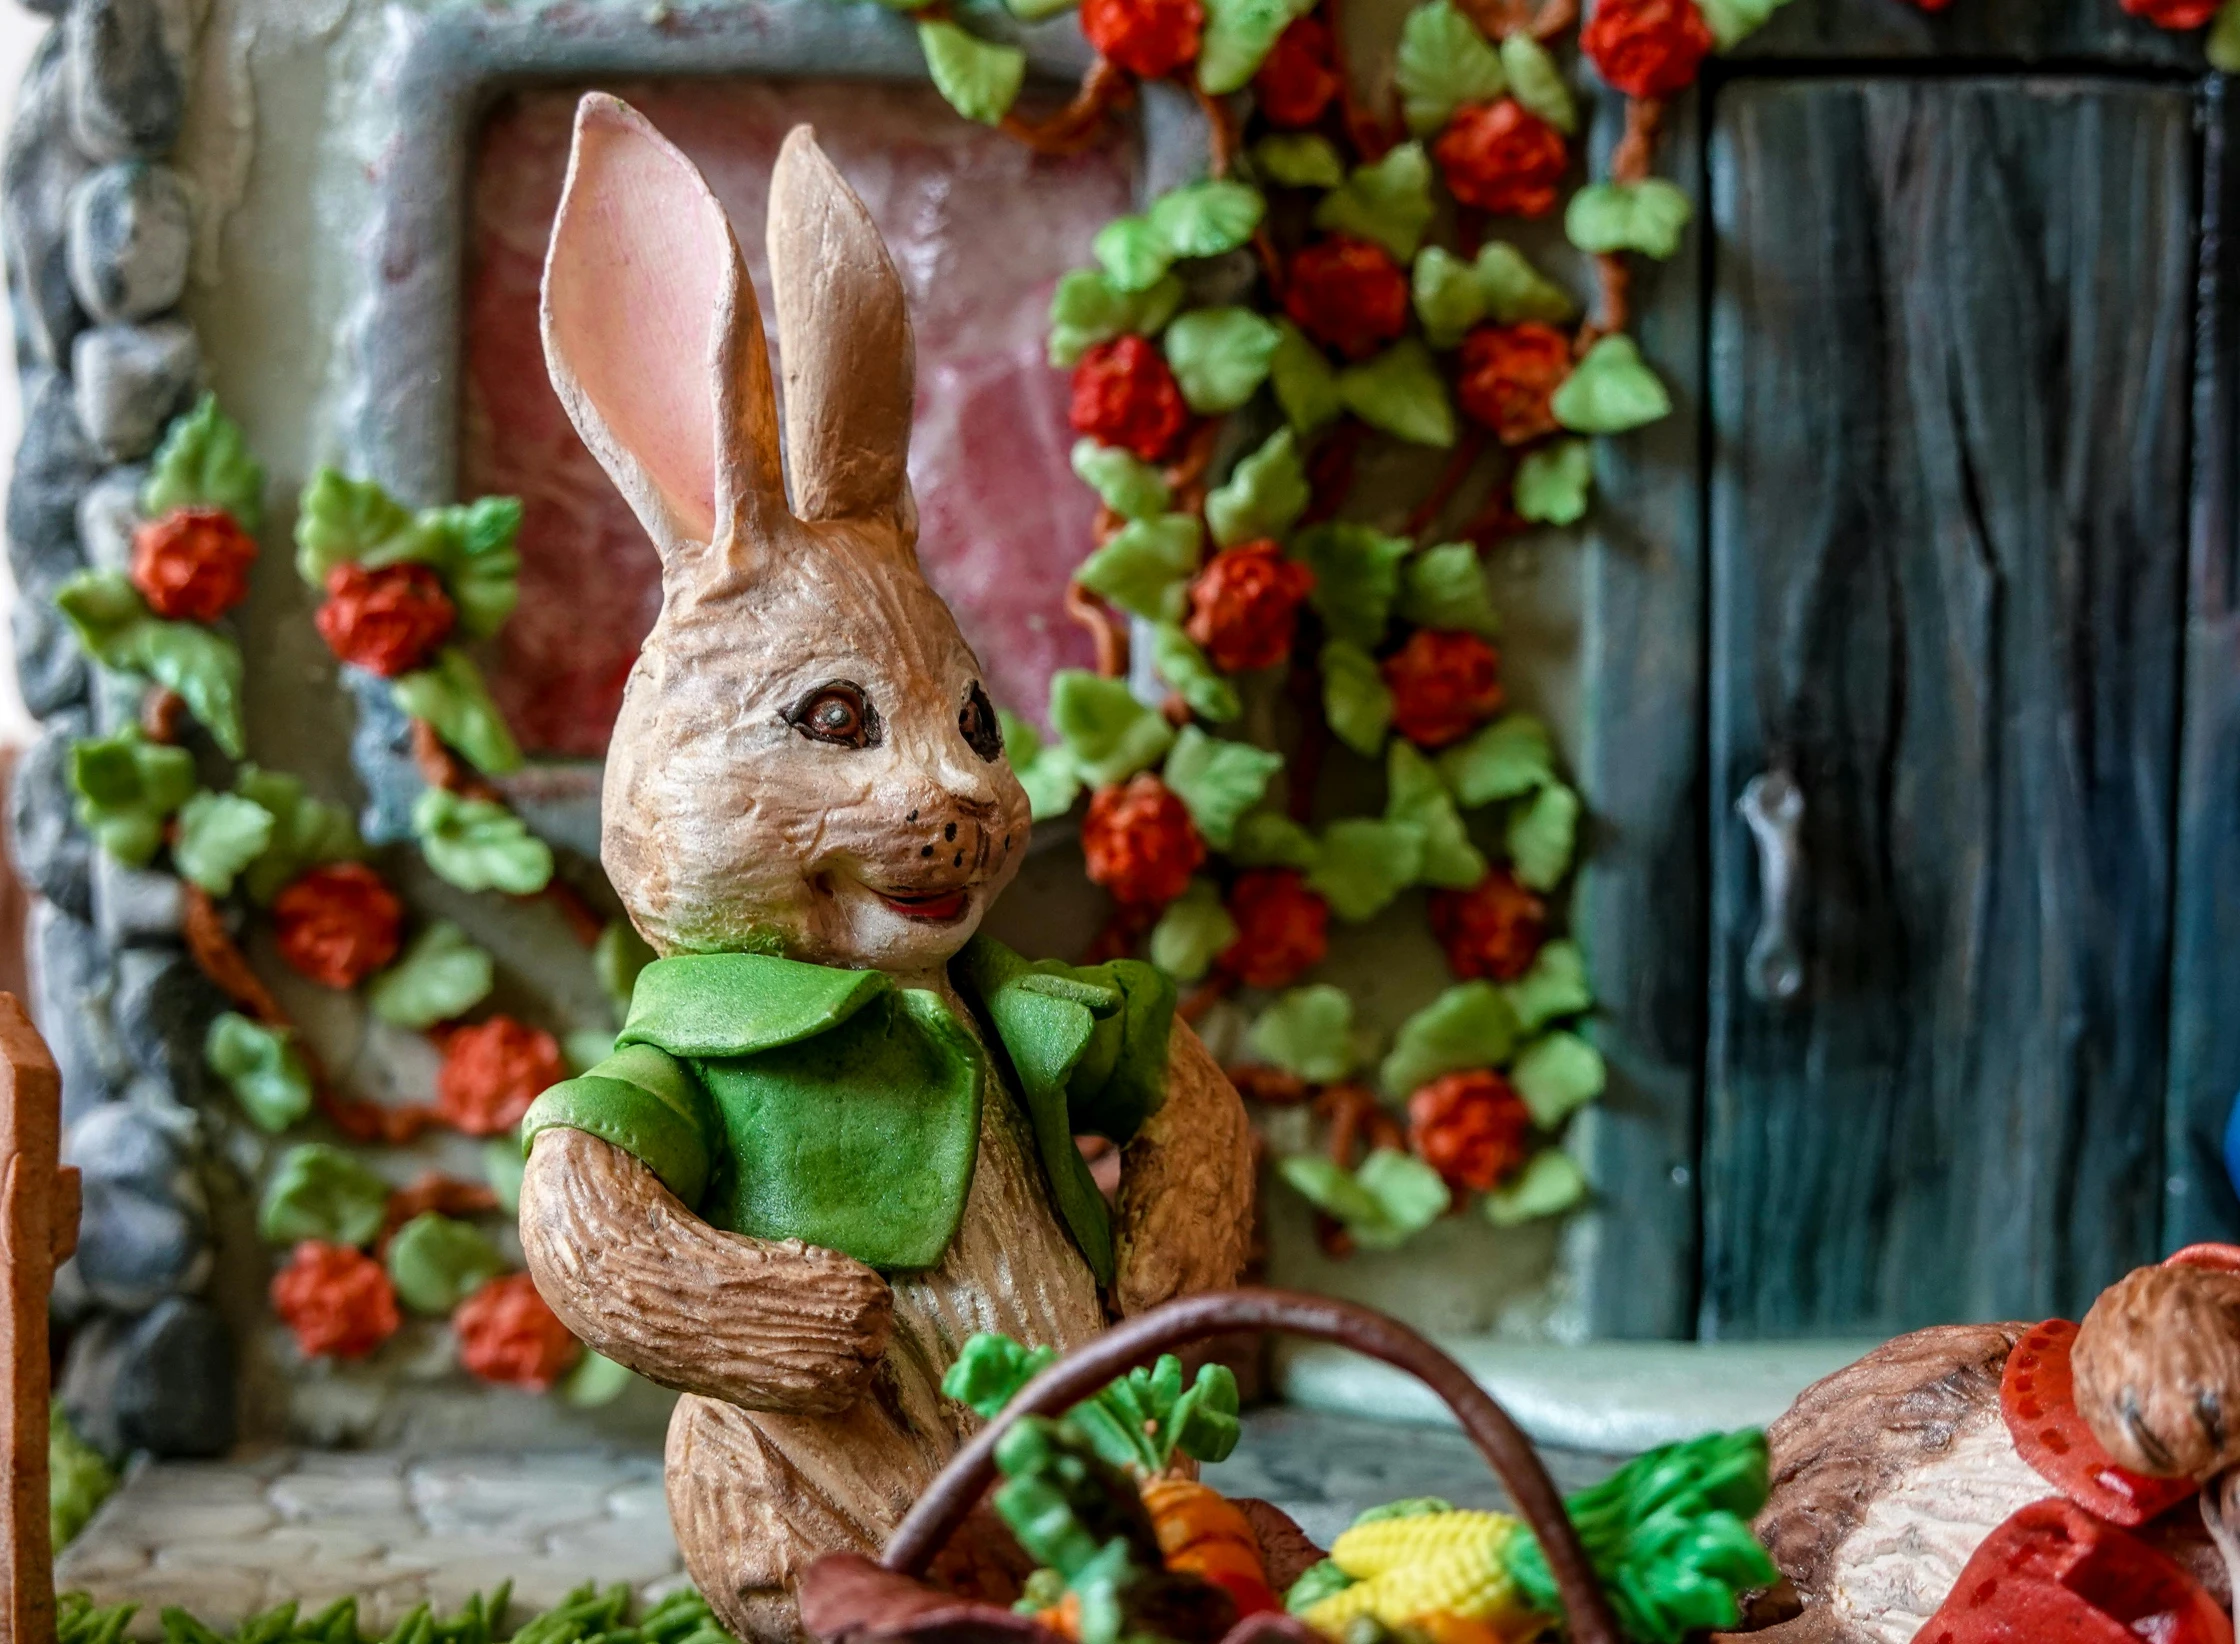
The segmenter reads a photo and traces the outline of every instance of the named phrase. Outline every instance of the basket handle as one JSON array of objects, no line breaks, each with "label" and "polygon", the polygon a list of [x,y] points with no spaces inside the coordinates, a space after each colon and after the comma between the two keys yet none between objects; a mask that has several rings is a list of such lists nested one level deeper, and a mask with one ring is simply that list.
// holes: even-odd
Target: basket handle
[{"label": "basket handle", "polygon": [[1445,1402],[1492,1469],[1541,1544],[1565,1608],[1572,1644],[1621,1644],[1621,1636],[1558,1492],[1535,1450],[1511,1418],[1454,1360],[1416,1332],[1375,1311],[1336,1299],[1268,1288],[1244,1288],[1185,1296],[1121,1323],[1042,1371],[961,1449],[926,1490],[890,1538],[882,1562],[891,1571],[917,1579],[964,1522],[995,1476],[994,1453],[1005,1432],[1022,1417],[1063,1413],[1156,1354],[1211,1336],[1242,1331],[1273,1331],[1335,1343],[1413,1374]]}]

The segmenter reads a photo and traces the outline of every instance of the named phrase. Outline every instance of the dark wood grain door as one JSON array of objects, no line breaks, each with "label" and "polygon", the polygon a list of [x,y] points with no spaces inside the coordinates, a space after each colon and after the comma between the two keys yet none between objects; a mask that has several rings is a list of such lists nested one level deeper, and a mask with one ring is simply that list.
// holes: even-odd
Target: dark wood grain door
[{"label": "dark wood grain door", "polygon": [[[1717,94],[1708,124],[1707,658],[1710,989],[1703,1102],[1701,1333],[1717,1337],[1885,1332],[1941,1320],[2075,1315],[2101,1285],[2157,1253],[2162,1227],[2199,162],[2192,86],[2018,75],[1977,80],[1884,78],[1733,81]],[[1801,801],[1787,909],[1797,966],[1792,990],[1766,968],[1769,877],[1736,802],[1761,772],[1788,777]]]}]

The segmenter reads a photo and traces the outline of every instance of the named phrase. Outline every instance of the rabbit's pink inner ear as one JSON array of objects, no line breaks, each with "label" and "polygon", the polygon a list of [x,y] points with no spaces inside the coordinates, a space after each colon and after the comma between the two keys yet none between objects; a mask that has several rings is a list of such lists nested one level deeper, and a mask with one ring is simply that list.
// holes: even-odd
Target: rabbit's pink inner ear
[{"label": "rabbit's pink inner ear", "polygon": [[[692,163],[629,107],[594,93],[580,105],[568,180],[548,257],[544,292],[547,354],[558,390],[588,443],[644,518],[652,504],[683,539],[712,542],[717,532],[719,442],[719,354],[724,334],[739,318],[752,328],[754,349],[761,352],[760,329],[726,218]],[[743,299],[747,313],[735,317],[732,306]]]}]

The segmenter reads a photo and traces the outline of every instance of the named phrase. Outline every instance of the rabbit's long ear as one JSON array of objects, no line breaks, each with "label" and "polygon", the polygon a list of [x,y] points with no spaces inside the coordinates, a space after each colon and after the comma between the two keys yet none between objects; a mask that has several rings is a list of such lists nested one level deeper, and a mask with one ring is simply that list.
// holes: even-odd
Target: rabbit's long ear
[{"label": "rabbit's long ear", "polygon": [[890,518],[911,538],[916,524],[906,473],[914,384],[914,348],[903,290],[882,238],[867,211],[804,126],[795,127],[784,142],[772,181],[767,234],[785,381],[786,433],[795,511],[802,519]]},{"label": "rabbit's long ear", "polygon": [[577,430],[632,506],[667,560],[683,545],[752,540],[755,520],[785,506],[774,402],[761,319],[728,219],[694,165],[632,108],[603,93],[589,93],[578,104],[568,175],[544,270],[542,336],[552,382]]}]

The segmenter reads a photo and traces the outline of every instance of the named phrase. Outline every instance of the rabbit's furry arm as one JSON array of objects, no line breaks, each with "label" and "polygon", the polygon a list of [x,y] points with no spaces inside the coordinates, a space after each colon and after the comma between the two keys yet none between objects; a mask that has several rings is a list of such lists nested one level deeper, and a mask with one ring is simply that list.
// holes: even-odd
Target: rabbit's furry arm
[{"label": "rabbit's furry arm", "polygon": [[877,1272],[845,1255],[793,1241],[775,1242],[723,1233],[693,1215],[636,1157],[584,1131],[555,1127],[537,1135],[521,1189],[520,1230],[527,1265],[541,1294],[568,1327],[597,1351],[664,1386],[752,1409],[825,1414],[845,1409],[861,1395],[884,1353],[892,1330],[892,1292]]},{"label": "rabbit's furry arm", "polygon": [[1190,1025],[1177,1021],[1172,1032],[1167,1097],[1123,1151],[1118,1204],[1118,1267],[1113,1294],[1121,1314],[1128,1317],[1176,1296],[1235,1284],[1245,1265],[1252,1228],[1254,1169],[1251,1132],[1240,1097]]}]

